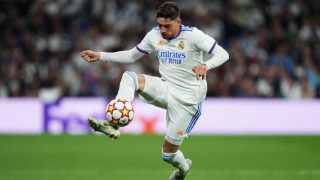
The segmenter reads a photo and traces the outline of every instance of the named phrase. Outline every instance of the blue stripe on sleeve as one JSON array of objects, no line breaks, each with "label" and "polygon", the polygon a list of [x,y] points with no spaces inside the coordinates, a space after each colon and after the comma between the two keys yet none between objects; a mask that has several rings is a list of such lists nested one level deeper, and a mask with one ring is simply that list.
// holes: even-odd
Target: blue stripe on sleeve
[{"label": "blue stripe on sleeve", "polygon": [[211,54],[213,50],[216,45],[217,41],[215,41],[213,45],[209,51],[208,54]]},{"label": "blue stripe on sleeve", "polygon": [[137,50],[148,55],[150,54],[148,52],[141,49],[137,46],[136,45]]}]

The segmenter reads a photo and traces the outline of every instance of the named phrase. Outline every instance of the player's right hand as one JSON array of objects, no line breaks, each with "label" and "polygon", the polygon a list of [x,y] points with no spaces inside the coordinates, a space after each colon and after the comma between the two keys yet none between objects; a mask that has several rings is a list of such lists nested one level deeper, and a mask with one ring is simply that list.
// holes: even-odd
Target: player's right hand
[{"label": "player's right hand", "polygon": [[196,75],[197,80],[207,79],[206,78],[207,68],[206,64],[203,64],[196,66],[192,68],[192,70]]},{"label": "player's right hand", "polygon": [[86,51],[82,51],[80,54],[80,55],[86,62],[91,63],[99,60],[100,58],[100,54],[101,53],[90,50],[84,50]]}]

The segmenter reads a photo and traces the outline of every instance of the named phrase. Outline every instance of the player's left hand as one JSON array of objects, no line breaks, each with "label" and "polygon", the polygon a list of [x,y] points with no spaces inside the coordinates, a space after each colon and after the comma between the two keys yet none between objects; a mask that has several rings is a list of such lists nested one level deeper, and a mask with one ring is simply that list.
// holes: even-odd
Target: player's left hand
[{"label": "player's left hand", "polygon": [[80,55],[86,62],[91,63],[99,60],[100,58],[100,54],[101,53],[90,50],[84,50],[86,51],[82,51],[80,54]]},{"label": "player's left hand", "polygon": [[203,64],[196,66],[192,68],[192,71],[197,74],[196,75],[197,80],[202,79],[206,79],[207,66],[206,64]]}]

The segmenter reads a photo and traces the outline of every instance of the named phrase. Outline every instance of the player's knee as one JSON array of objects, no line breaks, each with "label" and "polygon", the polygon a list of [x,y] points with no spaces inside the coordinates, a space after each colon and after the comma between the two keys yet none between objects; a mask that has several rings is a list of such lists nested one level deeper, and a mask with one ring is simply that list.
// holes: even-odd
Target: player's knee
[{"label": "player's knee", "polygon": [[137,74],[138,82],[138,92],[142,92],[144,90],[145,84],[145,76],[142,74]]},{"label": "player's knee", "polygon": [[179,145],[176,145],[171,143],[167,140],[165,140],[162,149],[163,147],[163,151],[167,153],[176,153],[179,148]]}]

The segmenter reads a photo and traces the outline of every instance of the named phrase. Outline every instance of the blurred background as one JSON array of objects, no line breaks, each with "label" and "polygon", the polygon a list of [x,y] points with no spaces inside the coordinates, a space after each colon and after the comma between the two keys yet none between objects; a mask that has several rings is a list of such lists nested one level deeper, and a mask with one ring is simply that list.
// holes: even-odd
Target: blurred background
[{"label": "blurred background", "polygon": [[[121,50],[131,49],[140,42],[146,33],[152,28],[156,26],[155,15],[158,5],[165,1],[143,0],[138,1],[120,0],[93,0],[36,0],[32,1],[24,0],[0,0],[0,97],[59,97],[100,96],[107,97],[116,95],[120,78],[123,72],[128,69],[141,73],[158,75],[158,61],[155,56],[145,56],[136,63],[129,65],[123,65],[104,63],[94,65],[85,63],[79,56],[80,51],[88,49],[111,52]],[[230,53],[230,61],[218,68],[209,72],[208,79],[208,97],[252,97],[298,99],[314,99],[320,97],[320,30],[319,11],[320,3],[316,0],[303,1],[299,0],[267,0],[262,1],[244,0],[213,1],[207,0],[193,1],[181,1],[181,18],[184,25],[197,27],[216,39]]]},{"label": "blurred background", "polygon": [[[165,124],[166,111],[144,103],[137,99],[134,102],[135,118],[130,125],[122,129],[122,135],[119,141],[110,141],[103,136],[97,137],[87,133],[102,134],[92,132],[85,121],[90,116],[105,120],[105,109],[110,99],[114,98],[117,92],[122,73],[127,70],[158,76],[158,61],[155,55],[145,56],[133,64],[97,63],[91,64],[85,63],[78,54],[85,49],[111,52],[130,49],[136,46],[150,29],[156,26],[156,9],[164,0],[0,0],[0,179],[54,180],[58,179],[81,180],[94,179],[98,180],[167,179],[172,170],[161,159],[161,146],[166,129]],[[195,26],[216,39],[229,53],[231,59],[221,66],[208,72],[208,98],[204,103],[202,114],[191,135],[182,146],[185,156],[193,158],[194,166],[188,179],[251,180],[311,180],[320,179],[320,15],[320,0],[180,0],[182,24],[189,26]],[[76,134],[81,136],[69,136]]]}]

